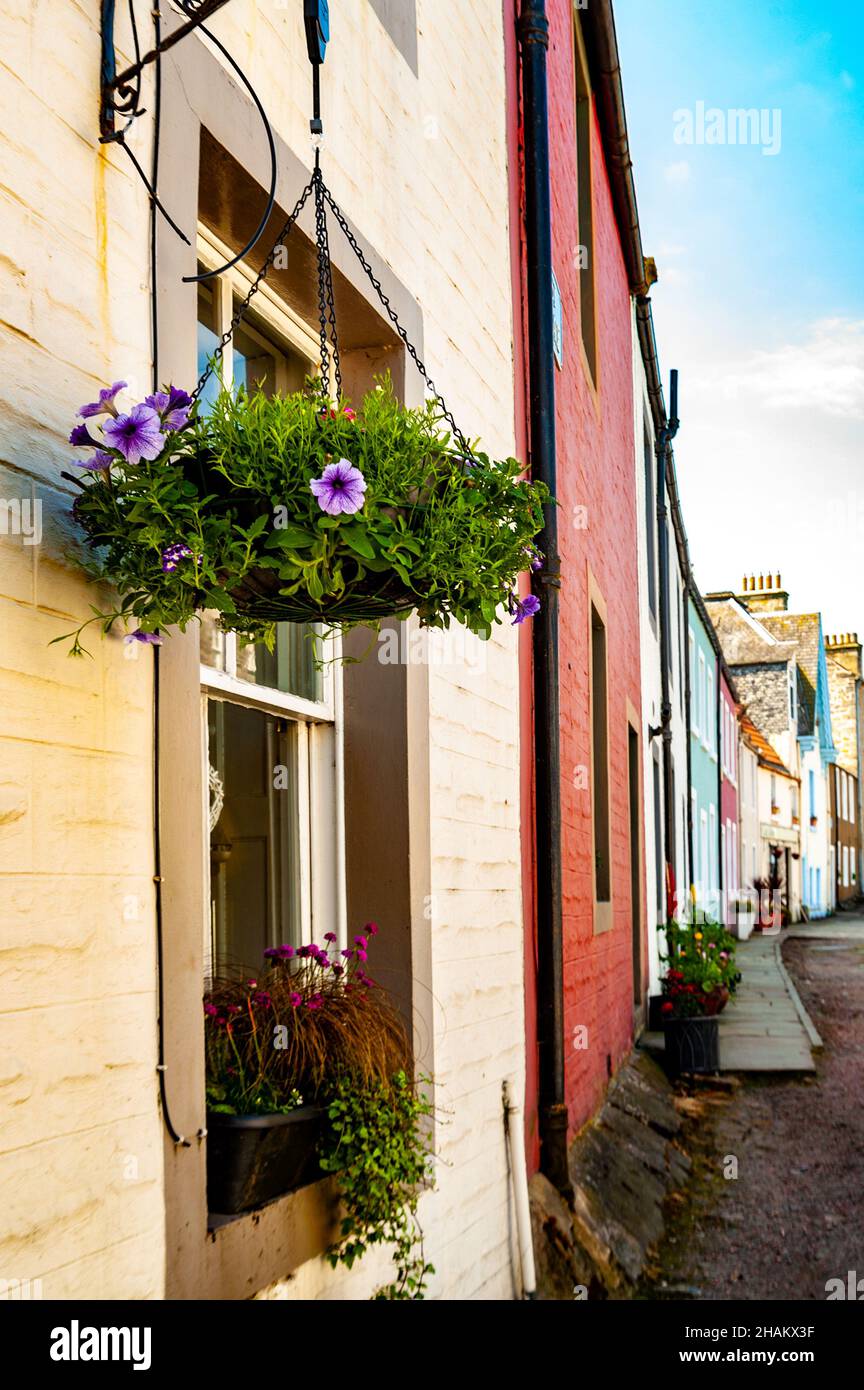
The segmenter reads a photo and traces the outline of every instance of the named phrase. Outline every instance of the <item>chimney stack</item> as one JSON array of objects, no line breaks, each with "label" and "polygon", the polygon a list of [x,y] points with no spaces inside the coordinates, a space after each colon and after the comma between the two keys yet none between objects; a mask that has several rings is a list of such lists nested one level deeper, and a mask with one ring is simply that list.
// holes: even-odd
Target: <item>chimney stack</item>
[{"label": "chimney stack", "polygon": [[788,611],[789,593],[783,589],[781,573],[768,570],[759,573],[757,578],[755,573],[743,576],[741,593],[737,596],[742,605],[755,614],[783,612]]},{"label": "chimney stack", "polygon": [[825,640],[825,650],[845,669],[858,678],[862,676],[862,649],[857,632],[829,636]]}]

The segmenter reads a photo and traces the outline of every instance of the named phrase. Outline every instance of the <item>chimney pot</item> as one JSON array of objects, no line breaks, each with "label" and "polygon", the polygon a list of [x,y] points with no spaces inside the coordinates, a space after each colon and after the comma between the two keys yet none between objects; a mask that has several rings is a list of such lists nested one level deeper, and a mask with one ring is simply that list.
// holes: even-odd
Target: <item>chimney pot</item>
[{"label": "chimney pot", "polygon": [[768,590],[771,590],[773,586],[773,578],[771,574],[768,574],[766,582],[766,586]]},{"label": "chimney pot", "polygon": [[760,572],[758,582],[760,592],[764,589],[764,576]]},{"label": "chimney pot", "polygon": [[781,580],[781,575],[779,571],[776,575],[776,588],[779,589],[782,587]]}]

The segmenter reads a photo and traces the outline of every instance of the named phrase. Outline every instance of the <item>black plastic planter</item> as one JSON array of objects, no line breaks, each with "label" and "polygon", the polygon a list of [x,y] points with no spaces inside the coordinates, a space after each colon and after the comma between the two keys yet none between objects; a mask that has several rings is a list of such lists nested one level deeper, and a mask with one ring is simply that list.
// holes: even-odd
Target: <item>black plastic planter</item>
[{"label": "black plastic planter", "polygon": [[209,1112],[207,1119],[207,1186],[209,1211],[222,1216],[242,1213],[315,1181],[322,1176],[318,1161],[317,1149],[327,1111],[321,1106],[304,1106],[287,1114],[236,1116]]},{"label": "black plastic planter", "polygon": [[665,1052],[667,1071],[673,1076],[689,1073],[709,1073],[719,1070],[719,1030],[717,1017],[699,1016],[698,1017],[664,1019]]}]

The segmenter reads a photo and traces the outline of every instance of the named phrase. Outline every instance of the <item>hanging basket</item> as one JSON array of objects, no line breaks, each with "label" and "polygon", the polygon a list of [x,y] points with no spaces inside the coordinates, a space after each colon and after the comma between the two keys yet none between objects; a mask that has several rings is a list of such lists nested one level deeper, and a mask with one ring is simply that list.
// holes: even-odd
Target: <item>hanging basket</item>
[{"label": "hanging basket", "polygon": [[[445,628],[455,619],[485,639],[508,612],[515,623],[537,610],[537,599],[515,597],[519,572],[539,563],[532,541],[542,525],[546,489],[524,479],[518,460],[495,461],[476,451],[466,455],[453,441],[434,402],[420,409],[403,408],[384,379],[359,408],[323,406],[318,391],[271,397],[223,392],[207,415],[195,413],[171,431],[165,407],[155,426],[145,413],[137,441],[153,458],[123,456],[135,412],[111,416],[73,511],[94,553],[93,574],[113,584],[124,598],[117,613],[136,621],[140,640],[177,623],[182,628],[201,611],[217,610],[223,627],[250,638],[268,640],[274,622],[310,622],[341,630],[416,612],[424,626]],[[136,408],[154,413],[157,404]]]},{"label": "hanging basket", "polygon": [[[315,171],[192,395],[170,387],[130,409],[118,403],[119,382],[79,412],[86,422],[71,432],[70,441],[91,451],[73,510],[93,553],[90,576],[111,583],[122,595],[119,609],[93,617],[107,630],[117,619],[134,620],[137,640],[155,642],[166,627],[184,627],[203,611],[218,610],[222,626],[250,640],[272,641],[273,625],[283,621],[346,629],[416,612],[423,626],[445,629],[455,620],[487,639],[497,621],[521,622],[541,607],[536,596],[517,597],[519,573],[543,566],[533,542],[543,525],[548,489],[523,477],[524,467],[512,457],[498,462],[469,444],[436,388],[326,185],[316,160]],[[321,372],[306,391],[276,397],[223,391],[205,413],[199,395],[306,202],[315,194]],[[328,207],[345,235],[432,396],[421,409],[399,404],[386,377],[354,410],[343,397],[327,225]],[[74,652],[81,652],[80,631],[72,636]]]}]

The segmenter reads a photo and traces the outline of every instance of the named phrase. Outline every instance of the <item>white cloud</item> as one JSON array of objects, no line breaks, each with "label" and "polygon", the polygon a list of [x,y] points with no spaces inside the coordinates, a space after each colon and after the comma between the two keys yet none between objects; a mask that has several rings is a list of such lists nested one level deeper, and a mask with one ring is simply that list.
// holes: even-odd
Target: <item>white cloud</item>
[{"label": "white cloud", "polygon": [[664,170],[664,177],[667,183],[679,185],[689,182],[691,171],[690,163],[686,160],[674,162],[666,166]]},{"label": "white cloud", "polygon": [[749,396],[772,410],[802,410],[848,419],[864,419],[864,321],[834,318],[817,321],[811,325],[806,338],[773,350],[753,352],[738,366],[719,370],[716,383],[727,397]]}]

